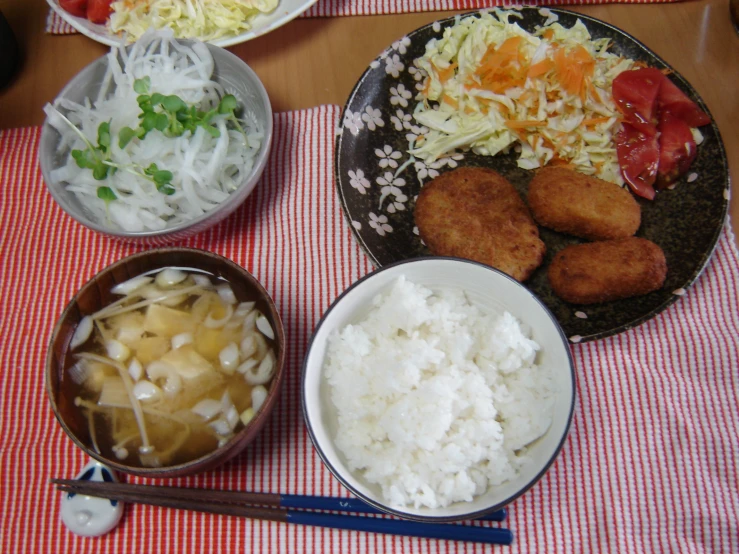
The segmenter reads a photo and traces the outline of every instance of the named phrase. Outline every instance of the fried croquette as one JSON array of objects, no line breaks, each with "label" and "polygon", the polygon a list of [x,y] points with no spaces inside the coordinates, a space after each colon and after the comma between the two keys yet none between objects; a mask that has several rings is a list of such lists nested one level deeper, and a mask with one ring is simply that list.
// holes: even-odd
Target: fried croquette
[{"label": "fried croquette", "polygon": [[629,237],[635,234],[641,223],[640,207],[629,191],[615,184],[562,167],[546,167],[539,170],[529,184],[528,203],[534,218],[540,225],[554,230],[590,240],[606,240]]},{"label": "fried croquette", "polygon": [[494,171],[482,168],[460,168],[441,175],[424,185],[416,201],[414,216],[421,237],[433,254],[466,258],[489,265],[506,273],[519,281],[525,281],[543,261],[546,248],[528,209],[516,190],[506,179]]},{"label": "fried croquette", "polygon": [[635,237],[568,246],[556,254],[548,269],[548,278],[554,292],[565,301],[575,304],[593,304],[643,295],[661,288],[666,278],[667,266],[663,251],[658,245],[646,239]]}]

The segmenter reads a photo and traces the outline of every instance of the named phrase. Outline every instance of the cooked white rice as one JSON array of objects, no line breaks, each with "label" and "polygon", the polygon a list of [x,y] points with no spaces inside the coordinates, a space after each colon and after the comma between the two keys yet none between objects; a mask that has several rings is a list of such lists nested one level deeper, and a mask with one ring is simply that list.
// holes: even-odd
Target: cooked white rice
[{"label": "cooked white rice", "polygon": [[352,471],[359,471],[368,482],[380,484],[385,501],[394,506],[443,507],[458,501],[470,501],[490,487],[512,479],[526,459],[524,447],[544,434],[552,421],[553,385],[550,375],[534,363],[540,345],[527,337],[528,329],[509,313],[485,314],[469,303],[461,291],[432,291],[399,277],[388,293],[374,298],[374,307],[361,323],[347,326],[330,338],[325,373],[338,414],[337,444]]}]

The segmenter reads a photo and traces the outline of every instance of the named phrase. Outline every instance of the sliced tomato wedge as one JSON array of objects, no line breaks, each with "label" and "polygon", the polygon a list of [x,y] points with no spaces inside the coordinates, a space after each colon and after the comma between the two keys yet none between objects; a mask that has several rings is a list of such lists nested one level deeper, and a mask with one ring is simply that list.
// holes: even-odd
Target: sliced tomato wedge
[{"label": "sliced tomato wedge", "polygon": [[87,0],[59,0],[59,5],[66,11],[72,15],[79,17],[86,17],[87,11]]},{"label": "sliced tomato wedge", "polygon": [[629,123],[623,122],[622,128],[616,136],[617,155],[622,174],[625,180],[634,193],[649,200],[653,200],[656,194],[653,185],[656,180],[660,156],[658,139],[655,131],[651,136],[643,133]]},{"label": "sliced tomato wedge", "polygon": [[690,127],[697,127],[711,123],[710,117],[704,112],[673,83],[669,78],[665,77],[661,85],[658,96],[657,101],[660,111],[667,111],[683,121]]},{"label": "sliced tomato wedge", "polygon": [[697,147],[688,124],[670,112],[661,112],[659,128],[659,148],[660,152],[657,185],[661,189],[666,187],[687,171],[695,158],[697,153]]},{"label": "sliced tomato wedge", "polygon": [[652,137],[656,132],[656,102],[662,82],[666,78],[660,71],[654,68],[643,68],[635,70],[624,71],[615,78],[612,85],[612,93],[618,109],[625,115],[625,119],[641,132]]},{"label": "sliced tomato wedge", "polygon": [[113,0],[87,0],[87,8],[86,15],[88,20],[94,23],[104,23],[108,20],[111,10],[110,6]]}]

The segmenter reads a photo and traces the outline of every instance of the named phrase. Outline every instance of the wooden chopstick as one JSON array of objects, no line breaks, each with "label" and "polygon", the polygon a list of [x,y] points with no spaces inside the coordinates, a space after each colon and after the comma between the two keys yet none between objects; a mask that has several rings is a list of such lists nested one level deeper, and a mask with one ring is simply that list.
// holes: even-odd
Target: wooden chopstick
[{"label": "wooden chopstick", "polygon": [[[350,516],[277,508],[273,503],[271,507],[248,506],[214,500],[223,498],[222,493],[230,491],[202,491],[198,489],[182,489],[174,487],[157,487],[116,483],[52,479],[59,490],[70,493],[97,496],[127,502],[256,519],[340,529],[439,539],[457,540],[493,544],[511,544],[513,537],[512,531],[503,528],[414,522],[410,521],[362,516]],[[253,499],[257,498],[261,504],[265,500],[272,502],[281,495],[250,493],[236,493]],[[194,500],[191,495],[195,492],[211,493],[206,501],[199,493]],[[230,495],[225,498],[234,498]]]},{"label": "wooden chopstick", "polygon": [[84,481],[73,479],[51,479],[51,483],[65,488],[76,489],[71,491],[94,496],[93,492],[109,498],[108,494],[124,494],[128,496],[164,496],[168,498],[196,502],[207,502],[229,504],[242,504],[281,507],[279,494],[242,492],[238,491],[224,491],[192,488],[166,487],[120,483],[93,481]]},{"label": "wooden chopstick", "polygon": [[[139,497],[161,496],[182,501],[245,505],[258,505],[278,508],[323,510],[362,513],[382,513],[381,511],[358,499],[315,496],[292,495],[199,489],[195,488],[163,487],[120,483],[57,479],[51,479],[52,483],[57,485],[60,490],[95,496],[101,496],[122,501],[137,502]],[[502,509],[480,518],[491,521],[504,521],[507,516],[507,510]],[[126,494],[127,498],[113,498],[110,494]]]}]

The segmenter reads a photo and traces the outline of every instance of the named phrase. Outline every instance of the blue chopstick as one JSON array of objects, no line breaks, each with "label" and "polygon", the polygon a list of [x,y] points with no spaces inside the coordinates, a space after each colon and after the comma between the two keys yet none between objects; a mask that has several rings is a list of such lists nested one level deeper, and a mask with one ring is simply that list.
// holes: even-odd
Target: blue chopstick
[{"label": "blue chopstick", "polygon": [[[280,506],[284,508],[305,509],[332,511],[340,511],[371,514],[381,514],[385,512],[379,510],[359,499],[351,498],[343,498],[316,496],[309,496],[285,494],[280,494]],[[507,518],[507,511],[505,508],[478,518],[482,520],[501,522]]]},{"label": "blue chopstick", "polygon": [[419,523],[419,522],[381,518],[354,516],[287,510],[287,517],[286,521],[290,523],[339,529],[436,539],[463,541],[502,545],[510,545],[513,540],[513,534],[509,529],[493,527],[486,527],[450,524]]}]

